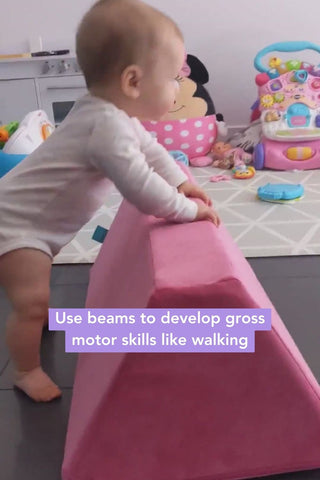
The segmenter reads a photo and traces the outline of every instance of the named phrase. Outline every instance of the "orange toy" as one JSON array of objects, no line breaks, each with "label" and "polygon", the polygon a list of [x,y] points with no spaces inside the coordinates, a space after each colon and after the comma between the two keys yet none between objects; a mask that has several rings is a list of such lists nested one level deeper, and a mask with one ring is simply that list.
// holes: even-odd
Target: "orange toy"
[{"label": "orange toy", "polygon": [[0,130],[0,142],[6,142],[9,138],[9,134],[8,132],[5,128],[1,127]]},{"label": "orange toy", "polygon": [[18,128],[19,127],[19,123],[15,121],[13,121],[6,125],[2,125],[0,128],[0,149],[2,149],[11,136],[12,135],[13,135]]},{"label": "orange toy", "polygon": [[233,169],[233,178],[238,179],[248,179],[252,178],[255,174],[255,168],[251,166],[242,165]]}]

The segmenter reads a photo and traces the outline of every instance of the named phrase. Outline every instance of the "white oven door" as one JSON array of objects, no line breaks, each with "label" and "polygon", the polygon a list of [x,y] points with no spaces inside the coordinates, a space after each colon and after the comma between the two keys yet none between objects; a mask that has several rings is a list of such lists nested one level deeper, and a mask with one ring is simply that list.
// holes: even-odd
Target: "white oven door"
[{"label": "white oven door", "polygon": [[39,98],[40,109],[44,110],[53,124],[57,126],[62,122],[71,109],[74,103],[78,98],[87,93],[87,90],[84,77],[80,75],[70,76],[43,78],[38,78]]}]

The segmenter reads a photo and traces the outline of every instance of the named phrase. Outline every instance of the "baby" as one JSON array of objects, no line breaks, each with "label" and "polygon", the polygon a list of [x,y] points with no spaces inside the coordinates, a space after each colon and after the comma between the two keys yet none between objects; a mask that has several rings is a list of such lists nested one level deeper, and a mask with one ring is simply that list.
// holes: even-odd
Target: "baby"
[{"label": "baby", "polygon": [[[43,325],[47,322],[50,288],[49,290],[52,259],[75,235],[105,201],[109,186],[113,183],[125,198],[143,212],[178,222],[189,222],[197,220],[208,220],[219,226],[219,220],[207,195],[199,188],[188,182],[187,177],[166,151],[143,127],[138,119],[159,120],[174,104],[179,85],[177,80],[184,61],[184,46],[182,34],[174,22],[163,14],[138,0],[101,0],[92,7],[81,22],[77,35],[77,56],[86,80],[89,93],[77,101],[69,115],[57,129],[38,149],[0,180],[0,285],[4,288],[12,306],[12,312],[8,319],[6,339],[15,370],[13,383],[35,401],[49,401],[61,395],[61,391],[42,369],[40,362],[40,344]],[[196,202],[187,197],[193,197],[203,200]]]}]

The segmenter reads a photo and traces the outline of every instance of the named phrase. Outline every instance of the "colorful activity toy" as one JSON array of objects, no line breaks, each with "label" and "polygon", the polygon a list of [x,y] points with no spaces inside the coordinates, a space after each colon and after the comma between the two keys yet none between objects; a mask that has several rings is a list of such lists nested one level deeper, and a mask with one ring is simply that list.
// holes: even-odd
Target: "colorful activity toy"
[{"label": "colorful activity toy", "polygon": [[256,56],[254,62],[255,68],[260,72],[256,77],[259,95],[259,109],[261,114],[262,134],[261,142],[255,147],[253,164],[256,169],[261,169],[265,167],[277,170],[299,170],[320,168],[320,65],[316,66],[306,62],[294,59],[285,62],[277,57],[272,57],[269,61],[269,68],[262,65],[262,58],[270,52],[296,52],[309,49],[320,53],[320,46],[309,42],[283,42],[270,45],[259,52]]}]

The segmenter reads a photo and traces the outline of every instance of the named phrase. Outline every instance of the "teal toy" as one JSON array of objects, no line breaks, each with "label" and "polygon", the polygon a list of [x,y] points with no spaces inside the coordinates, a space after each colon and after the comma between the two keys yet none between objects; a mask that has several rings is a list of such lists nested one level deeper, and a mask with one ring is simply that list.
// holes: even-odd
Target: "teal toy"
[{"label": "teal toy", "polygon": [[95,230],[92,236],[92,239],[100,243],[103,243],[105,239],[108,232],[108,230],[98,225]]},{"label": "teal toy", "polygon": [[184,152],[177,150],[172,150],[174,151],[169,151],[169,153],[176,161],[180,161],[181,162],[187,166],[189,166],[189,161],[188,157]]},{"label": "teal toy", "polygon": [[287,203],[291,202],[296,201],[302,198],[304,193],[304,187],[300,184],[273,184],[269,183],[265,185],[258,188],[257,193],[259,199],[264,201],[276,203]]}]

